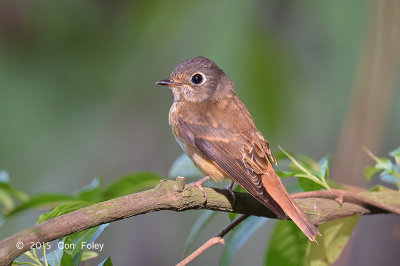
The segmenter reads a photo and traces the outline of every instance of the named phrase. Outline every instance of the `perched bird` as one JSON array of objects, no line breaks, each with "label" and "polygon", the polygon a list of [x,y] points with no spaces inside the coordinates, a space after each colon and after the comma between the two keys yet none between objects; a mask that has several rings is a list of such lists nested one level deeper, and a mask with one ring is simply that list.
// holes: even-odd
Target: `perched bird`
[{"label": "perched bird", "polygon": [[156,84],[168,86],[173,93],[174,101],[169,113],[169,123],[178,143],[199,169],[207,176],[195,184],[201,188],[201,183],[210,177],[217,181],[227,178],[233,180],[230,189],[235,181],[243,187],[256,199],[274,212],[280,218],[285,219],[289,216],[311,241],[315,241],[316,235],[321,235],[313,223],[290,196],[272,167],[276,162],[268,143],[256,127],[253,119],[245,105],[236,94],[232,80],[213,61],[200,56],[183,61],[171,74],[170,79],[157,81]]}]

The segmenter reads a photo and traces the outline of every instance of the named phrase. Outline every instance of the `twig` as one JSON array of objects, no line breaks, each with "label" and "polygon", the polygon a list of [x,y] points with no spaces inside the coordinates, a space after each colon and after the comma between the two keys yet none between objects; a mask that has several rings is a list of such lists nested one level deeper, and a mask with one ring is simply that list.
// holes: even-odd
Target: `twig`
[{"label": "twig", "polygon": [[210,248],[215,245],[220,244],[224,244],[224,240],[223,237],[230,231],[240,223],[244,220],[250,216],[251,215],[245,214],[239,217],[233,221],[229,224],[217,234],[206,242],[196,250],[179,263],[178,262],[177,266],[184,266],[191,262],[192,261],[197,257]]},{"label": "twig", "polygon": [[[367,206],[369,205],[385,211],[391,213],[395,214],[400,215],[400,208],[393,207],[389,205],[380,202],[361,195],[359,194],[348,191],[333,189],[325,191],[314,191],[297,193],[292,195],[293,199],[316,198],[328,198],[336,200],[339,204],[343,204],[343,202],[351,202],[361,206]],[[399,195],[400,197],[400,192]]]},{"label": "twig", "polygon": [[[272,212],[247,193],[235,193],[236,198],[235,205],[229,191],[222,189],[205,188],[207,195],[207,202],[202,193],[197,187],[185,184],[185,180],[181,178],[176,180],[162,180],[157,187],[141,192],[114,199],[89,206],[67,214],[46,221],[42,223],[23,230],[5,239],[0,242],[0,265],[8,265],[16,258],[30,249],[31,243],[42,242],[48,242],[73,233],[82,231],[99,225],[134,216],[156,211],[165,210],[182,211],[194,209],[206,209],[267,217],[272,218],[277,218]],[[363,197],[357,202],[348,202],[344,201],[342,205],[338,204],[332,197],[332,192],[326,191],[316,191],[301,195],[309,198],[300,198],[295,200],[309,217],[317,225],[330,220],[348,216],[381,213],[388,213],[393,207],[393,213],[397,213],[400,208],[400,191],[390,191],[355,193]],[[382,209],[368,203],[364,203],[372,200],[384,205]],[[21,249],[16,248],[17,244]]]}]

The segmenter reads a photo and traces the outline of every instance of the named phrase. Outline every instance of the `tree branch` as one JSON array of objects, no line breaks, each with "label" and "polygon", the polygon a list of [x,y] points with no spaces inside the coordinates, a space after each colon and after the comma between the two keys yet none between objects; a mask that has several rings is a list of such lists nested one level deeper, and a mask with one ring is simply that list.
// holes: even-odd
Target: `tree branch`
[{"label": "tree branch", "polygon": [[202,245],[183,260],[176,265],[177,266],[184,266],[188,264],[192,261],[197,257],[203,253],[208,249],[218,244],[225,244],[223,237],[229,232],[234,229],[235,225],[236,226],[248,217],[251,215],[245,214],[244,214],[235,219],[234,221],[229,224],[217,234]]},{"label": "tree branch", "polygon": [[[196,187],[185,184],[184,178],[177,178],[177,180],[162,180],[155,188],[92,205],[25,229],[5,239],[0,242],[0,265],[7,265],[20,255],[29,250],[32,242],[48,242],[70,234],[94,227],[98,225],[154,211],[164,210],[183,211],[193,209],[206,209],[276,218],[272,212],[247,193],[235,193],[236,199],[234,206],[232,206],[233,199],[229,191],[223,189],[205,188],[207,195],[207,202],[200,190]],[[400,191],[350,193],[361,196],[360,202],[344,202],[340,205],[332,196],[332,191],[317,191],[306,194],[307,198],[301,198],[301,194],[296,194],[296,201],[313,222],[317,225],[329,220],[347,216],[380,213],[388,213],[388,209],[377,208],[379,204],[400,211]],[[24,248],[16,248],[17,244]],[[370,202],[363,201],[364,197]],[[371,201],[378,204],[371,205]]]}]

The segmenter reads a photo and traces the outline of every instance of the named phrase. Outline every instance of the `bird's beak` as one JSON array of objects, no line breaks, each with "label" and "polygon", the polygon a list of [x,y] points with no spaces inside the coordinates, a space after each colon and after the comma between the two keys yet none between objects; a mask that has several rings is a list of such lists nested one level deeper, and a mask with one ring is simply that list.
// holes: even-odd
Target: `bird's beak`
[{"label": "bird's beak", "polygon": [[160,80],[156,82],[156,84],[165,86],[174,87],[180,86],[182,85],[181,83],[177,83],[171,80],[167,80],[169,79],[165,80]]}]

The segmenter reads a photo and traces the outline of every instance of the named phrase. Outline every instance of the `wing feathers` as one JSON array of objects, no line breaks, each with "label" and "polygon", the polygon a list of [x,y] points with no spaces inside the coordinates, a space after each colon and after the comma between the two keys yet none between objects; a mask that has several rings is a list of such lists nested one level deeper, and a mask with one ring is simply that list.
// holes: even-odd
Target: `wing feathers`
[{"label": "wing feathers", "polygon": [[[189,124],[181,119],[179,121],[182,129],[189,130],[196,133],[191,144],[195,147],[207,157],[212,160],[236,182],[242,186],[254,197],[270,209],[281,218],[285,219],[287,217],[284,212],[268,193],[264,188],[259,174],[264,172],[263,171],[261,164],[254,165],[253,161],[246,156],[246,158],[241,158],[237,151],[243,150],[243,145],[250,147],[240,134],[230,134],[230,139],[225,132],[219,129],[209,127],[206,129],[199,124]],[[265,154],[262,160],[261,156],[255,155],[260,161],[266,159]],[[220,138],[225,138],[222,142]],[[183,131],[181,134],[185,134]]]},{"label": "wing feathers", "polygon": [[199,119],[187,119],[178,118],[178,125],[176,128],[181,132],[177,132],[187,143],[197,149],[204,156],[212,160],[236,182],[246,189],[250,194],[276,214],[279,218],[286,219],[288,215],[299,227],[307,236],[310,240],[314,241],[317,234],[320,234],[318,230],[307,216],[290,197],[273,168],[272,164],[276,164],[276,160],[271,151],[267,142],[253,124],[247,125],[247,128],[241,130],[240,125],[232,124],[228,121],[220,124],[210,123],[217,120],[211,116],[211,112],[203,111]]}]

